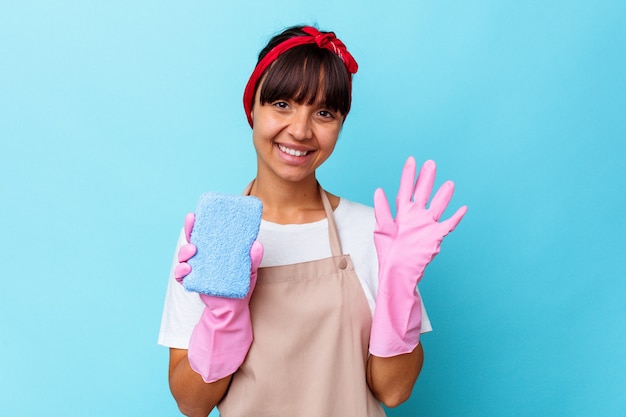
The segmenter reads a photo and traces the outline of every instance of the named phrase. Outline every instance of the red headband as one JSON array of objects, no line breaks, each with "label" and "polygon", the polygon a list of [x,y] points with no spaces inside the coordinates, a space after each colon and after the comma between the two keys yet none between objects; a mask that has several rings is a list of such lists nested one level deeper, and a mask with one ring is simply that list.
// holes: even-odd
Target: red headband
[{"label": "red headband", "polygon": [[320,48],[324,48],[329,50],[338,56],[344,63],[349,74],[355,74],[358,69],[358,64],[347,50],[345,44],[337,38],[333,32],[322,33],[315,28],[306,26],[301,29],[309,36],[296,36],[288,39],[271,49],[256,66],[248,82],[244,91],[243,101],[244,107],[249,124],[252,128],[253,124],[251,113],[254,101],[255,88],[259,79],[266,69],[281,55],[288,50],[296,46],[307,44],[317,44]]}]

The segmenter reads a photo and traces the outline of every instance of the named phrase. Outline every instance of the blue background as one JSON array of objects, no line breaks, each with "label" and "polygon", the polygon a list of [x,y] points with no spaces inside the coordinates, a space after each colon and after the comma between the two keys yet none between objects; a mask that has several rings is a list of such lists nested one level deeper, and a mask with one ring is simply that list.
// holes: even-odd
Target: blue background
[{"label": "blue background", "polygon": [[329,191],[370,205],[376,186],[395,194],[402,164],[408,155],[438,161],[438,184],[451,177],[458,186],[452,205],[469,204],[469,213],[430,267],[421,287],[435,331],[423,338],[427,360],[411,401],[390,412],[389,416],[623,416],[626,411],[626,248],[625,239],[626,92],[626,1],[473,1],[299,2],[123,1],[0,1],[0,232],[0,414],[10,416],[159,416],[178,415],[167,386],[167,349],[156,345],[165,286],[181,221],[204,190],[238,193],[254,174],[255,159],[240,97],[258,52],[272,34],[291,24],[306,23],[337,31],[361,65],[354,83],[354,103],[335,153],[318,175]]}]

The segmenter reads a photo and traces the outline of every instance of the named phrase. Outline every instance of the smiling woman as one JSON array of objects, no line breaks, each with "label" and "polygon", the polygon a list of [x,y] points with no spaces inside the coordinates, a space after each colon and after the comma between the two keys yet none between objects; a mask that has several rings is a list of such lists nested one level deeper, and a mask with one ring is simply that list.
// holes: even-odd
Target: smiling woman
[{"label": "smiling woman", "polygon": [[[353,101],[333,153],[315,173],[324,189],[341,197],[333,213],[344,255],[348,252],[371,311],[382,306],[375,275],[374,216],[368,207],[367,227],[347,199],[370,205],[375,187],[382,186],[394,200],[401,166],[408,155],[437,161],[438,178],[450,176],[457,186],[450,208],[468,203],[471,208],[418,285],[436,332],[419,338],[427,357],[410,399],[387,413],[390,417],[511,416],[623,417],[626,406],[626,261],[626,170],[626,53],[626,1],[411,1],[332,2],[332,7],[301,1],[58,1],[4,1],[0,7],[0,216],[2,275],[0,290],[0,416],[179,416],[166,377],[169,349],[155,345],[174,247],[183,217],[205,190],[239,194],[256,175],[256,155],[242,102],[243,89],[272,33],[295,22],[317,22],[338,35],[360,66],[353,78]],[[284,206],[275,223],[264,219],[259,239],[265,249],[259,274],[272,265],[301,263],[330,256],[328,229],[286,216],[307,211]],[[197,294],[187,294],[172,277],[162,343],[187,356],[190,337],[206,306]],[[260,281],[250,297],[254,337],[247,357],[259,356],[263,341],[257,308],[268,285]],[[272,334],[286,333],[291,320],[318,331],[325,319],[318,304],[318,315],[305,323],[290,310],[276,316]],[[303,293],[293,297],[302,311],[311,308]],[[244,360],[233,376],[236,381],[249,369]],[[195,380],[189,377],[188,395],[192,398]],[[300,352],[294,338],[289,358]],[[268,196],[264,195],[266,212],[274,207]],[[294,380],[308,379],[294,370]]]},{"label": "smiling woman", "polygon": [[292,27],[272,39],[263,51],[244,91],[244,106],[257,156],[256,177],[243,193],[259,198],[263,206],[261,225],[257,240],[250,249],[250,291],[244,299],[228,299],[211,295],[185,292],[180,284],[192,269],[187,262],[201,248],[189,243],[195,220],[193,214],[187,217],[169,283],[159,342],[170,348],[170,387],[181,411],[190,416],[205,416],[217,405],[223,417],[259,415],[304,416],[385,416],[382,404],[393,407],[408,399],[423,364],[423,351],[419,342],[420,334],[431,330],[417,287],[426,266],[438,252],[442,239],[460,222],[466,208],[459,209],[450,219],[438,222],[453,195],[452,183],[445,183],[427,208],[435,178],[434,162],[425,163],[416,182],[416,161],[410,157],[405,166],[398,195],[398,216],[393,219],[383,190],[376,192],[374,209],[340,198],[321,189],[315,172],[332,154],[351,105],[351,82],[358,65],[345,46],[332,32],[321,32],[312,27]]}]

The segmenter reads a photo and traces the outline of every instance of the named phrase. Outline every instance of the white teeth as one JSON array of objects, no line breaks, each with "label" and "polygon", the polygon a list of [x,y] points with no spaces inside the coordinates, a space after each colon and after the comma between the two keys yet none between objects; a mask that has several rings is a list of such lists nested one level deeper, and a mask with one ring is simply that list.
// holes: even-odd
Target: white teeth
[{"label": "white teeth", "polygon": [[286,153],[290,155],[299,157],[301,156],[305,156],[310,152],[308,151],[301,151],[288,148],[282,145],[278,145],[278,146],[281,151]]}]

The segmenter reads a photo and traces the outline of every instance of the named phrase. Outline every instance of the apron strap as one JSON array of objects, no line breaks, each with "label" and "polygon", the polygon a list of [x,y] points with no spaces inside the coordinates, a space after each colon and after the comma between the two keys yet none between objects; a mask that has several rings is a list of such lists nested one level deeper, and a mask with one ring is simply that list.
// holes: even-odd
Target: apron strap
[{"label": "apron strap", "polygon": [[334,257],[343,255],[341,244],[337,228],[334,217],[334,214],[326,193],[321,186],[319,187],[322,201],[326,215],[328,223],[329,238],[331,247],[331,252]]}]

